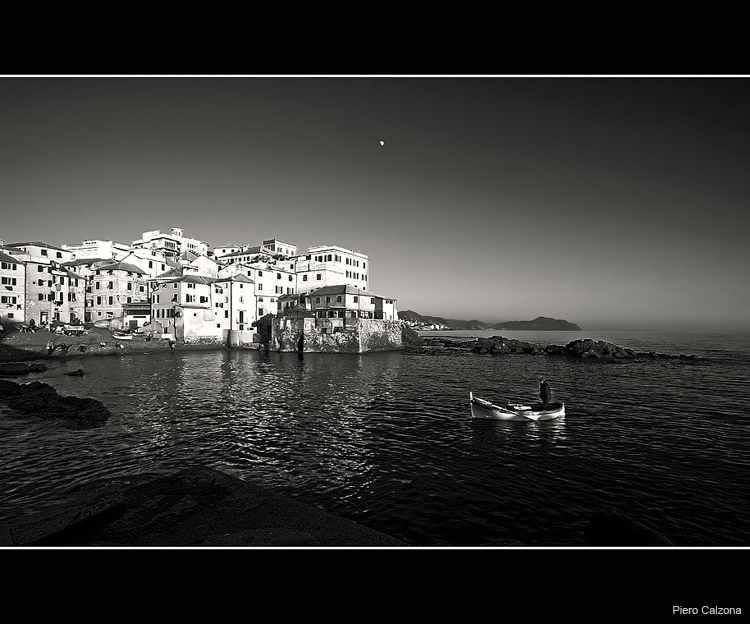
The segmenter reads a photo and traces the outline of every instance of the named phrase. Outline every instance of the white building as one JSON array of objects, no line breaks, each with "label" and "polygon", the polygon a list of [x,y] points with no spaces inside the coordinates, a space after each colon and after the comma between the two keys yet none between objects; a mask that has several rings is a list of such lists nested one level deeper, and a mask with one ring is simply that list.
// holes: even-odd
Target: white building
[{"label": "white building", "polygon": [[297,292],[301,293],[326,286],[347,285],[362,290],[369,290],[369,273],[370,261],[368,256],[360,252],[337,246],[323,246],[311,247],[306,255],[300,255],[290,259],[294,266]]},{"label": "white building", "polygon": [[278,307],[278,298],[284,295],[295,294],[295,275],[293,271],[284,267],[280,263],[272,261],[257,261],[248,263],[240,262],[232,263],[221,268],[218,274],[219,279],[242,276],[247,277],[250,281],[255,302],[255,318],[258,319],[267,314],[276,314]]},{"label": "white building", "polygon": [[184,231],[180,228],[172,228],[169,234],[160,232],[159,230],[144,232],[141,239],[132,242],[132,248],[152,249],[161,252],[167,256],[178,256],[183,252],[187,251],[200,255],[208,255],[213,253],[209,244],[200,240],[184,236]]},{"label": "white building", "polygon": [[62,245],[62,248],[73,253],[75,260],[79,260],[92,259],[92,261],[101,260],[110,260],[121,261],[130,253],[131,249],[130,245],[110,240],[85,240],[79,245]]}]

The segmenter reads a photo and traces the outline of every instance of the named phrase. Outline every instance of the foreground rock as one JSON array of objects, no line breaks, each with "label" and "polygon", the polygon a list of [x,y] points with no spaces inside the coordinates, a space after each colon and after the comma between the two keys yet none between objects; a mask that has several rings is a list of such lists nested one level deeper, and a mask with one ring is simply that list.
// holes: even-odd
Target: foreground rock
[{"label": "foreground rock", "polygon": [[91,398],[82,398],[71,396],[62,396],[50,385],[40,382],[20,384],[5,380],[0,380],[0,402],[19,414],[39,417],[47,419],[64,419],[80,424],[95,424],[103,422],[110,416],[110,412],[101,402]]},{"label": "foreground rock", "polygon": [[0,527],[0,546],[163,547],[404,547],[406,543],[356,523],[273,493],[257,485],[209,468],[196,467],[163,477],[148,476],[99,482],[82,488],[72,495],[69,503],[30,517],[19,518]]}]

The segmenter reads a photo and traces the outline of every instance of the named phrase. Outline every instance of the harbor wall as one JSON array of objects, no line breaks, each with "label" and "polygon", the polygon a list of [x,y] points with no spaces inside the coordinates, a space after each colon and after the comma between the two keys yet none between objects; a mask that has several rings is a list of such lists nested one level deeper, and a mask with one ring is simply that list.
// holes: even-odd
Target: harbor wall
[{"label": "harbor wall", "polygon": [[398,350],[403,347],[401,321],[374,319],[358,319],[355,324],[343,331],[329,332],[317,327],[314,318],[302,318],[276,317],[272,324],[271,348],[280,352],[337,353],[357,353]]}]

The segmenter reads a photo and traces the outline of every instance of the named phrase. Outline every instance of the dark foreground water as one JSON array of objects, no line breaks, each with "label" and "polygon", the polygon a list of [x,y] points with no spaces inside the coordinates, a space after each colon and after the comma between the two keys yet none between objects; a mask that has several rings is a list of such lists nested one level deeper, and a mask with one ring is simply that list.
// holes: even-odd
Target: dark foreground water
[{"label": "dark foreground water", "polygon": [[[106,424],[88,429],[71,429],[61,422],[10,418],[8,410],[0,411],[0,521],[42,510],[63,499],[66,490],[94,479],[148,472],[163,474],[195,464],[209,465],[270,487],[280,493],[359,522],[417,546],[477,546],[512,536],[530,546],[579,546],[587,522],[598,509],[615,508],[665,534],[676,546],[750,546],[750,335],[694,334],[503,332],[505,336],[560,345],[579,337],[604,339],[642,351],[697,354],[706,360],[656,359],[614,363],[549,356],[434,355],[397,353],[354,355],[264,353],[249,351],[173,351],[147,355],[97,357],[56,362],[50,371],[32,376],[53,385],[60,393],[102,400],[114,414]],[[539,374],[548,376],[556,398],[566,402],[567,416],[560,422],[475,422],[470,419],[468,392],[490,399],[527,401],[535,398]],[[86,376],[70,377],[63,373],[83,366]]]}]

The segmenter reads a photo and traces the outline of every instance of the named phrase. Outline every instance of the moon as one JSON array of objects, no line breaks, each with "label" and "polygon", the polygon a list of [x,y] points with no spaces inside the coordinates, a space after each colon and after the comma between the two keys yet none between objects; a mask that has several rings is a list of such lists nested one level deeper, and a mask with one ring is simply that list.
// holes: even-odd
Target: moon
[{"label": "moon", "polygon": [[385,145],[385,141],[384,140],[380,140],[379,142],[381,146],[384,146]]}]

